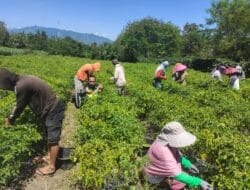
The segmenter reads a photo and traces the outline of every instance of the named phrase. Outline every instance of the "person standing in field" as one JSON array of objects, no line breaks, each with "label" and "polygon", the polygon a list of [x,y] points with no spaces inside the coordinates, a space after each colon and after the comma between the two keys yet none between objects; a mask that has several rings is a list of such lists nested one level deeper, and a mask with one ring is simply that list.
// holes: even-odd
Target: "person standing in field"
[{"label": "person standing in field", "polygon": [[240,74],[238,70],[236,68],[232,67],[229,67],[225,69],[224,74],[228,75],[229,77],[229,84],[233,89],[238,90],[240,89],[239,78]]},{"label": "person standing in field", "polygon": [[221,76],[224,70],[225,70],[225,66],[219,65],[211,72],[211,77],[214,79],[219,79],[217,80],[222,81],[222,76]]},{"label": "person standing in field", "polygon": [[243,80],[244,78],[245,80],[245,73],[242,67],[238,64],[236,67],[236,69],[239,74],[239,79]]},{"label": "person standing in field", "polygon": [[[95,73],[93,72],[97,72],[100,71],[101,64],[98,62],[97,62],[93,64],[86,64],[81,67],[77,72],[74,78],[75,94],[77,100],[85,90],[87,84],[89,80],[89,77]],[[77,107],[80,107],[80,101],[76,101]]]},{"label": "person standing in field", "polygon": [[155,72],[155,75],[152,83],[154,87],[158,89],[162,89],[163,87],[161,81],[166,79],[166,71],[169,64],[169,62],[167,61],[165,61],[161,63],[157,68]]},{"label": "person standing in field", "polygon": [[172,190],[180,190],[184,189],[186,185],[192,187],[197,186],[201,186],[203,190],[213,190],[212,185],[200,178],[192,176],[188,174],[183,171],[182,167],[189,171],[191,173],[196,174],[200,172],[195,165],[194,165],[186,158],[180,153],[179,148],[185,147],[195,143],[196,137],[190,133],[186,131],[182,125],[178,122],[174,121],[166,124],[162,129],[160,134],[158,135],[156,139],[150,147],[147,154],[151,163],[143,169],[146,176],[147,181],[151,184],[158,185],[164,187],[168,186]]},{"label": "person standing in field", "polygon": [[188,75],[187,71],[185,70],[187,70],[187,66],[182,64],[183,63],[176,63],[173,69],[172,79],[178,82],[183,85],[186,85],[186,79]]},{"label": "person standing in field", "polygon": [[109,79],[113,80],[115,82],[117,89],[119,95],[124,95],[126,82],[124,68],[118,61],[117,59],[113,59],[112,62],[112,63],[114,66],[115,67],[114,72],[114,76]]},{"label": "person standing in field", "polygon": [[56,95],[48,85],[44,81],[37,77],[30,75],[18,75],[14,73],[2,68],[0,71],[0,89],[13,91],[16,95],[16,104],[11,113],[5,120],[5,125],[13,125],[16,119],[23,111],[27,105],[28,105],[35,114],[40,117],[44,125],[45,129],[48,148],[48,155],[43,157],[36,157],[36,160],[44,161],[47,165],[36,170],[36,174],[42,175],[46,175],[53,174],[56,170],[56,161],[59,149],[58,141],[60,140],[62,123],[64,116],[64,112],[65,108],[64,103],[56,97]]}]

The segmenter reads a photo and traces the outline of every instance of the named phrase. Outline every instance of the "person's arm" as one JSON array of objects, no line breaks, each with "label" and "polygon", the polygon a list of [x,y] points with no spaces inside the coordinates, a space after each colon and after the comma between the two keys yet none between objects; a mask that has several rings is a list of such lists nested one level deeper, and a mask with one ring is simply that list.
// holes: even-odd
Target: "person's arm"
[{"label": "person's arm", "polygon": [[86,71],[87,77],[87,81],[89,81],[89,77],[94,73],[90,70],[88,70]]},{"label": "person's arm", "polygon": [[193,164],[185,157],[182,155],[181,156],[181,165],[185,168],[189,170],[189,172],[190,172],[194,174],[198,174],[199,172],[198,168]]},{"label": "person's arm", "polygon": [[102,92],[103,90],[103,85],[101,84],[99,84],[97,88],[98,92]]},{"label": "person's arm", "polygon": [[30,95],[28,95],[28,93],[27,89],[21,89],[16,91],[16,104],[14,108],[13,109],[12,113],[10,114],[8,118],[9,124],[13,124],[14,123],[16,118],[20,115],[28,103],[29,101]]},{"label": "person's arm", "polygon": [[176,180],[184,183],[190,186],[191,187],[195,186],[199,186],[201,184],[202,180],[202,179],[197,177],[191,176],[190,175],[183,172],[181,172],[181,173],[173,177]]},{"label": "person's arm", "polygon": [[192,164],[186,157],[182,156],[181,157],[181,164],[184,168],[189,169]]},{"label": "person's arm", "polygon": [[213,190],[213,189],[212,185],[205,181],[200,178],[192,176],[189,175],[183,172],[181,172],[181,173],[173,177],[176,180],[186,184],[191,187],[198,186],[202,186],[200,187],[204,190]]},{"label": "person's arm", "polygon": [[188,74],[185,70],[181,76],[181,81],[184,81],[185,79],[188,75]]}]

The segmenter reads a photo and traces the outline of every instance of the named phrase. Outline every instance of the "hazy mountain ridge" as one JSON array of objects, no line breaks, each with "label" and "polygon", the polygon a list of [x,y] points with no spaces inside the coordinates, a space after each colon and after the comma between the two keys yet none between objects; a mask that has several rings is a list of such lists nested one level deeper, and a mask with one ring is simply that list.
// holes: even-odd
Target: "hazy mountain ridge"
[{"label": "hazy mountain ridge", "polygon": [[86,44],[90,44],[95,43],[99,44],[108,43],[112,43],[113,41],[107,38],[93,34],[86,33],[82,33],[76,32],[69,30],[64,30],[55,28],[51,28],[36,26],[32,26],[30,27],[26,27],[15,29],[17,28],[11,29],[9,29],[9,32],[12,33],[24,32],[25,34],[30,33],[35,33],[38,31],[45,31],[49,38],[50,37],[57,37],[62,38],[68,36],[72,38],[77,41],[82,42]]}]

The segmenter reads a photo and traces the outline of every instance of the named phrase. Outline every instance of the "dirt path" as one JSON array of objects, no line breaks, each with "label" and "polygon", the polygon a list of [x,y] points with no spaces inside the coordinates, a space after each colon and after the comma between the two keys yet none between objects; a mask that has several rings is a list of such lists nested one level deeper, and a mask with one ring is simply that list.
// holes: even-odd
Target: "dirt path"
[{"label": "dirt path", "polygon": [[[71,178],[74,167],[72,169],[68,170],[63,170],[59,168],[56,172],[52,177],[46,176],[33,176],[28,180],[24,183],[24,187],[22,187],[26,190],[71,190],[78,189],[71,185]],[[60,147],[73,147],[72,136],[78,125],[77,126],[76,117],[77,111],[73,103],[68,103],[66,108],[64,121],[63,122],[63,127],[60,144]]]}]

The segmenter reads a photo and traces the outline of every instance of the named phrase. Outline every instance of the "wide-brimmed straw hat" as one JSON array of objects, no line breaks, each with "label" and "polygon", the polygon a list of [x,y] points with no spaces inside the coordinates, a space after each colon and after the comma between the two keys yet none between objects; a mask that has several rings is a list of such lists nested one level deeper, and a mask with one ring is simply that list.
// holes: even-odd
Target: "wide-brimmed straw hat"
[{"label": "wide-brimmed straw hat", "polygon": [[179,147],[184,147],[188,146],[192,144],[196,141],[196,137],[190,133],[186,131],[180,123],[175,121],[173,122],[167,123],[162,129],[160,134],[158,135],[156,140],[163,145],[169,145],[169,146],[178,148]]}]

